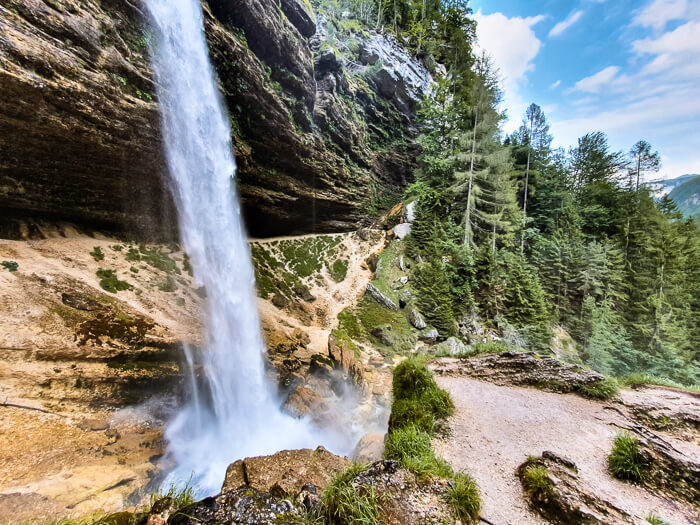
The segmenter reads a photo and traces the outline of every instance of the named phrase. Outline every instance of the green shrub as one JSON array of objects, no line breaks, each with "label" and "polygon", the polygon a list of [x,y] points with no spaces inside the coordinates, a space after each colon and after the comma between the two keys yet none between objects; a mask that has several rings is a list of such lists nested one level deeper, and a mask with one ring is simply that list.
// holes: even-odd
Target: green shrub
[{"label": "green shrub", "polygon": [[613,476],[619,479],[639,482],[645,479],[648,466],[646,461],[640,450],[639,442],[637,438],[627,433],[620,433],[614,438],[612,451],[608,458],[608,465]]},{"label": "green shrub", "polygon": [[551,490],[552,484],[549,478],[549,473],[546,467],[532,464],[525,467],[524,471],[522,473],[522,482],[526,492],[531,497],[532,497],[542,494],[548,494]]},{"label": "green shrub", "polygon": [[104,254],[99,246],[95,246],[91,252],[89,253],[95,261],[100,261],[104,260]]},{"label": "green shrub", "polygon": [[578,389],[583,396],[593,399],[602,400],[608,400],[613,398],[617,395],[619,388],[617,381],[611,378],[606,378],[601,381],[589,384],[580,385]]},{"label": "green shrub", "polygon": [[322,493],[319,511],[320,515],[326,523],[337,525],[380,525],[380,496],[375,493],[372,486],[361,486],[357,487],[352,484],[352,479],[364,468],[354,465],[336,477]]},{"label": "green shrub", "polygon": [[168,254],[157,248],[148,248],[142,245],[139,247],[140,255],[140,260],[157,269],[169,274],[174,273],[179,275],[181,272],[177,265],[175,260],[171,258]]},{"label": "green shrub", "polygon": [[99,284],[101,288],[111,293],[117,293],[118,291],[131,290],[133,287],[128,282],[120,280],[118,278],[115,270],[110,270],[99,268],[95,274],[100,278]]},{"label": "green shrub", "polygon": [[19,266],[18,262],[12,261],[8,261],[6,260],[1,262],[0,265],[8,271],[12,273],[17,271]]},{"label": "green shrub", "polygon": [[141,256],[139,250],[135,248],[131,247],[127,252],[125,256],[126,261],[131,262],[137,262],[141,261]]},{"label": "green shrub", "polygon": [[419,400],[422,403],[430,409],[437,420],[449,418],[454,412],[454,404],[448,392],[439,388],[436,384],[434,388],[430,388],[423,392]]},{"label": "green shrub", "polygon": [[464,473],[456,473],[454,478],[450,485],[445,498],[450,505],[454,517],[462,521],[462,523],[469,523],[478,519],[481,506],[481,500],[478,488],[472,477]]},{"label": "green shrub", "polygon": [[686,390],[691,392],[700,393],[700,385],[688,386],[671,380],[666,378],[647,374],[635,373],[620,379],[620,382],[625,386],[633,388],[650,385],[668,387]]},{"label": "green shrub", "polygon": [[184,254],[183,261],[183,267],[184,271],[188,273],[192,278],[193,276],[193,269],[189,256],[186,254]]}]

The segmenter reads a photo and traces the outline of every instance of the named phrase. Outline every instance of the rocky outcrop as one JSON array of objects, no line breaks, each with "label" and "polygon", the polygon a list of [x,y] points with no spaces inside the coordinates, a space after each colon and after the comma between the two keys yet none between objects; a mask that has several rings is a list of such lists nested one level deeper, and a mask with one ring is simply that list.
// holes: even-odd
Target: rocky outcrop
[{"label": "rocky outcrop", "polygon": [[542,456],[530,458],[518,468],[517,473],[531,506],[551,523],[573,525],[610,524],[637,524],[642,522],[614,503],[596,494],[592,487],[579,476],[577,467],[571,460],[551,452],[545,451]]},{"label": "rocky outcrop", "polygon": [[391,310],[398,310],[398,306],[388,297],[379,290],[376,286],[371,283],[367,283],[366,290],[369,295],[380,304],[385,307]]},{"label": "rocky outcrop", "polygon": [[[416,151],[409,120],[430,78],[422,66],[395,42],[378,34],[357,35],[326,27],[337,23],[319,14],[318,21],[304,0],[276,0],[209,0],[204,3],[205,23],[211,55],[230,114],[239,169],[238,181],[248,227],[255,236],[296,232],[348,230],[354,228],[365,215],[374,187],[398,190],[410,179]],[[174,213],[165,180],[158,109],[147,47],[147,19],[142,1],[9,0],[0,7],[0,222],[5,230],[17,236],[17,220],[42,217],[71,221],[92,228],[108,228],[140,234],[172,232]],[[350,69],[348,61],[359,61],[344,41],[362,39],[366,62]],[[370,64],[370,52],[381,56],[382,68]]]},{"label": "rocky outcrop", "polygon": [[246,486],[265,492],[269,492],[276,497],[294,499],[306,484],[312,484],[321,489],[325,488],[336,475],[350,466],[351,462],[346,458],[334,455],[322,447],[313,450],[309,449],[291,450],[282,451],[270,456],[259,456],[236,461],[228,467],[222,488],[222,492]]},{"label": "rocky outcrop", "polygon": [[502,384],[525,386],[533,386],[547,390],[559,392],[583,392],[600,383],[605,379],[603,375],[576,365],[568,365],[550,357],[545,357],[529,352],[518,352],[509,351],[501,353],[491,354],[461,360],[448,358],[436,360],[432,365],[434,372],[439,375],[465,375]]}]

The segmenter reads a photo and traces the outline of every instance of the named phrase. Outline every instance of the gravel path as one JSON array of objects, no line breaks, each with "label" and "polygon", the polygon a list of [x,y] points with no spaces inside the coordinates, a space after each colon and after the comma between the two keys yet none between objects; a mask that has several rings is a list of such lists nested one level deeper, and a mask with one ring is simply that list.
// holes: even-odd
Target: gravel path
[{"label": "gravel path", "polygon": [[547,523],[529,509],[523,498],[521,487],[514,470],[530,455],[539,455],[547,449],[569,457],[577,464],[580,474],[605,497],[639,517],[641,524],[651,511],[675,525],[696,523],[698,513],[667,498],[657,496],[642,488],[615,480],[607,473],[606,462],[612,439],[619,429],[615,426],[624,424],[623,418],[614,411],[603,409],[604,405],[575,396],[550,393],[528,388],[497,385],[465,377],[439,377],[435,378],[440,386],[450,392],[456,406],[456,413],[450,420],[452,434],[447,440],[439,440],[434,443],[436,450],[456,468],[470,473],[476,480],[482,492],[483,503],[482,516],[496,525],[537,525]]}]

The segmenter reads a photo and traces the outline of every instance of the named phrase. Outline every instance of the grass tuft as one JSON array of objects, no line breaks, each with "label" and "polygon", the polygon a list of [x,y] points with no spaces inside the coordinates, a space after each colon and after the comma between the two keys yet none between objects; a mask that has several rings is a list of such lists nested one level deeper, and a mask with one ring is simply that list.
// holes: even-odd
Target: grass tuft
[{"label": "grass tuft", "polygon": [[608,465],[610,470],[614,477],[624,480],[640,482],[645,479],[648,466],[646,461],[640,450],[639,442],[637,438],[627,433],[620,433],[614,438],[612,451],[608,458]]},{"label": "grass tuft", "polygon": [[17,271],[19,267],[19,264],[15,261],[9,261],[5,260],[0,263],[0,265],[8,271],[12,273]]},{"label": "grass tuft", "polygon": [[[530,497],[534,497],[543,494],[548,494],[551,490],[552,485],[549,477],[549,473],[546,467],[534,465],[527,465],[522,474],[522,479],[525,490]],[[529,457],[527,461],[531,461]]]},{"label": "grass tuft", "polygon": [[115,270],[111,270],[99,268],[95,274],[100,278],[99,286],[110,293],[116,293],[119,291],[132,290],[132,285],[125,281],[119,280]]},{"label": "grass tuft", "polygon": [[337,476],[322,493],[319,511],[321,518],[327,523],[338,525],[380,525],[380,496],[375,493],[372,486],[354,486],[352,481],[356,474],[364,470],[361,466],[353,465]]},{"label": "grass tuft", "polygon": [[580,385],[578,389],[581,394],[585,397],[604,401],[612,399],[618,394],[619,388],[618,382],[614,379],[610,378],[606,378],[601,381],[589,384]]},{"label": "grass tuft", "polygon": [[650,512],[648,516],[646,517],[646,521],[652,525],[670,525],[669,523],[657,516],[654,512]]},{"label": "grass tuft", "polygon": [[89,252],[89,256],[90,254],[94,260],[98,262],[104,260],[104,256],[105,257],[103,252],[99,246],[94,246],[93,251]]},{"label": "grass tuft", "polygon": [[469,523],[478,519],[481,506],[481,500],[478,488],[473,478],[467,474],[463,473],[456,473],[454,479],[451,483],[445,498],[451,507],[453,516],[465,523]]}]

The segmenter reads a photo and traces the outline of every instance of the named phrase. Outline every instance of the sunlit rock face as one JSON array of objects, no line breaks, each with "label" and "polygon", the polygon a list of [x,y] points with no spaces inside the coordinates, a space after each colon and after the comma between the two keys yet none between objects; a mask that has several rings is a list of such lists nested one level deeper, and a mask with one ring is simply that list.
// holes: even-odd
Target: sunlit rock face
[{"label": "sunlit rock face", "polygon": [[[400,189],[411,180],[417,150],[412,125],[416,106],[431,81],[427,70],[395,41],[370,32],[353,35],[352,55],[345,56],[332,50],[348,48],[339,32],[327,30],[332,22],[312,12],[303,0],[210,0],[203,3],[208,44],[230,118],[239,169],[238,181],[247,227],[256,236],[317,231],[342,231],[357,228],[376,196]],[[3,231],[12,232],[15,218],[45,218],[66,220],[86,226],[140,234],[175,235],[173,206],[164,182],[159,113],[147,43],[148,34],[142,2],[57,0],[48,3],[38,0],[7,0],[0,9],[0,206]]]}]

